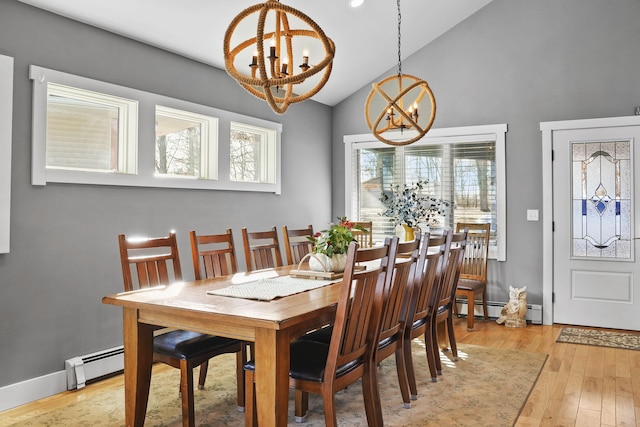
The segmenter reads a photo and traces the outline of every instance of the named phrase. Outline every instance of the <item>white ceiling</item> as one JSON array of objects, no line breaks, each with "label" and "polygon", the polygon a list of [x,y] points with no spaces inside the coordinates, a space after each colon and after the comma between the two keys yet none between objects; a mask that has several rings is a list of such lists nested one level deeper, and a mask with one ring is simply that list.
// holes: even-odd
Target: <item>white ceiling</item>
[{"label": "white ceiling", "polygon": [[[248,7],[261,2],[257,0],[26,0],[19,1],[82,22],[224,69],[223,42],[225,31],[234,17]],[[297,9],[314,20],[335,43],[336,49],[332,74],[324,88],[311,99],[332,106],[338,103],[366,84],[397,65],[398,54],[397,25],[397,3],[393,0],[366,0],[364,5],[356,9],[349,8],[346,0],[284,0],[284,4]],[[402,57],[406,58],[492,1],[488,0],[404,0],[401,4]],[[410,74],[418,71],[402,70]],[[244,38],[255,37],[255,32]]]}]

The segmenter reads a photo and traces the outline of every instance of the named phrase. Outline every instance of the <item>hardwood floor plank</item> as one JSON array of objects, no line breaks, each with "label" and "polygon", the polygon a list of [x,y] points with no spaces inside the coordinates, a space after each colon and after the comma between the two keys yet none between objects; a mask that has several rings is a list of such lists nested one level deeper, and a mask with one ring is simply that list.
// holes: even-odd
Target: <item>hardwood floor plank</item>
[{"label": "hardwood floor plank", "polygon": [[587,409],[582,409],[582,408],[578,410],[577,417],[575,423],[576,426],[585,427],[601,427],[600,420],[600,411],[596,411]]}]

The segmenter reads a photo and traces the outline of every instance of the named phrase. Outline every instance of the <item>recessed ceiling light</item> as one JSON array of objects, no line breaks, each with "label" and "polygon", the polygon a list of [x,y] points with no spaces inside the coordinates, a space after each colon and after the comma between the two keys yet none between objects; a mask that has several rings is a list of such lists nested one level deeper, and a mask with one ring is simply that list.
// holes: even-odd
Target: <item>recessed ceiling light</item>
[{"label": "recessed ceiling light", "polygon": [[365,0],[349,0],[348,2],[350,7],[355,8],[359,7],[363,4]]}]

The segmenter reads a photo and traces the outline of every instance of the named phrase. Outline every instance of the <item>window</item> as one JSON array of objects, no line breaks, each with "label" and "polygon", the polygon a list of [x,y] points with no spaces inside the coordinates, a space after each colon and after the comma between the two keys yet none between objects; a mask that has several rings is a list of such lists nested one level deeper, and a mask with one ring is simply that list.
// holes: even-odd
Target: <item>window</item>
[{"label": "window", "polygon": [[465,128],[445,129],[433,129],[421,140],[411,145],[396,147],[374,141],[370,135],[357,135],[345,137],[347,158],[347,174],[346,193],[348,215],[357,220],[374,222],[374,232],[380,236],[395,234],[395,230],[391,221],[379,215],[384,209],[380,198],[384,192],[390,191],[390,185],[412,184],[421,180],[428,180],[424,194],[450,202],[450,207],[441,222],[444,227],[453,228],[457,222],[490,222],[492,226],[490,255],[500,260],[505,260],[505,229],[504,136],[507,125],[496,125]]},{"label": "window", "polygon": [[217,119],[211,117],[165,107],[157,106],[156,113],[155,173],[159,175],[169,175],[198,178],[217,179]]},{"label": "window", "polygon": [[281,124],[234,113],[199,104],[82,77],[32,65],[29,70],[33,85],[32,150],[32,185],[45,185],[49,182],[152,187],[230,190],[281,193],[280,143],[282,128]]},{"label": "window", "polygon": [[137,118],[137,102],[91,91],[78,89],[53,83],[47,83],[46,154],[46,167],[52,169],[62,169],[130,173],[136,174],[136,163],[129,158],[129,154],[135,159],[137,136],[135,125]]},{"label": "window", "polygon": [[264,182],[273,183],[275,180],[275,175],[273,174],[275,161],[275,131],[232,122],[230,132],[230,179],[233,181],[256,182]]}]

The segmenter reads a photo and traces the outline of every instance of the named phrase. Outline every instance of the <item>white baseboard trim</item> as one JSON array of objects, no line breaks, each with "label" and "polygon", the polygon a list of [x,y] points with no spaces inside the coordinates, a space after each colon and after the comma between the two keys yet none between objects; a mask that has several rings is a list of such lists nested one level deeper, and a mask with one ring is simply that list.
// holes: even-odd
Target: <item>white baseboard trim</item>
[{"label": "white baseboard trim", "polygon": [[67,387],[67,381],[66,372],[63,370],[17,383],[8,385],[0,388],[0,412],[43,398],[66,391]]},{"label": "white baseboard trim", "polygon": [[[538,304],[527,304],[526,320],[530,323],[535,324],[542,324],[542,306]],[[488,301],[487,304],[488,314],[490,318],[494,319],[499,317],[502,309],[506,303],[504,302],[496,302]],[[467,315],[468,306],[467,305],[466,299],[457,300],[459,314]],[[481,303],[477,301],[474,306],[474,315],[477,317],[483,317],[483,312]]]}]

